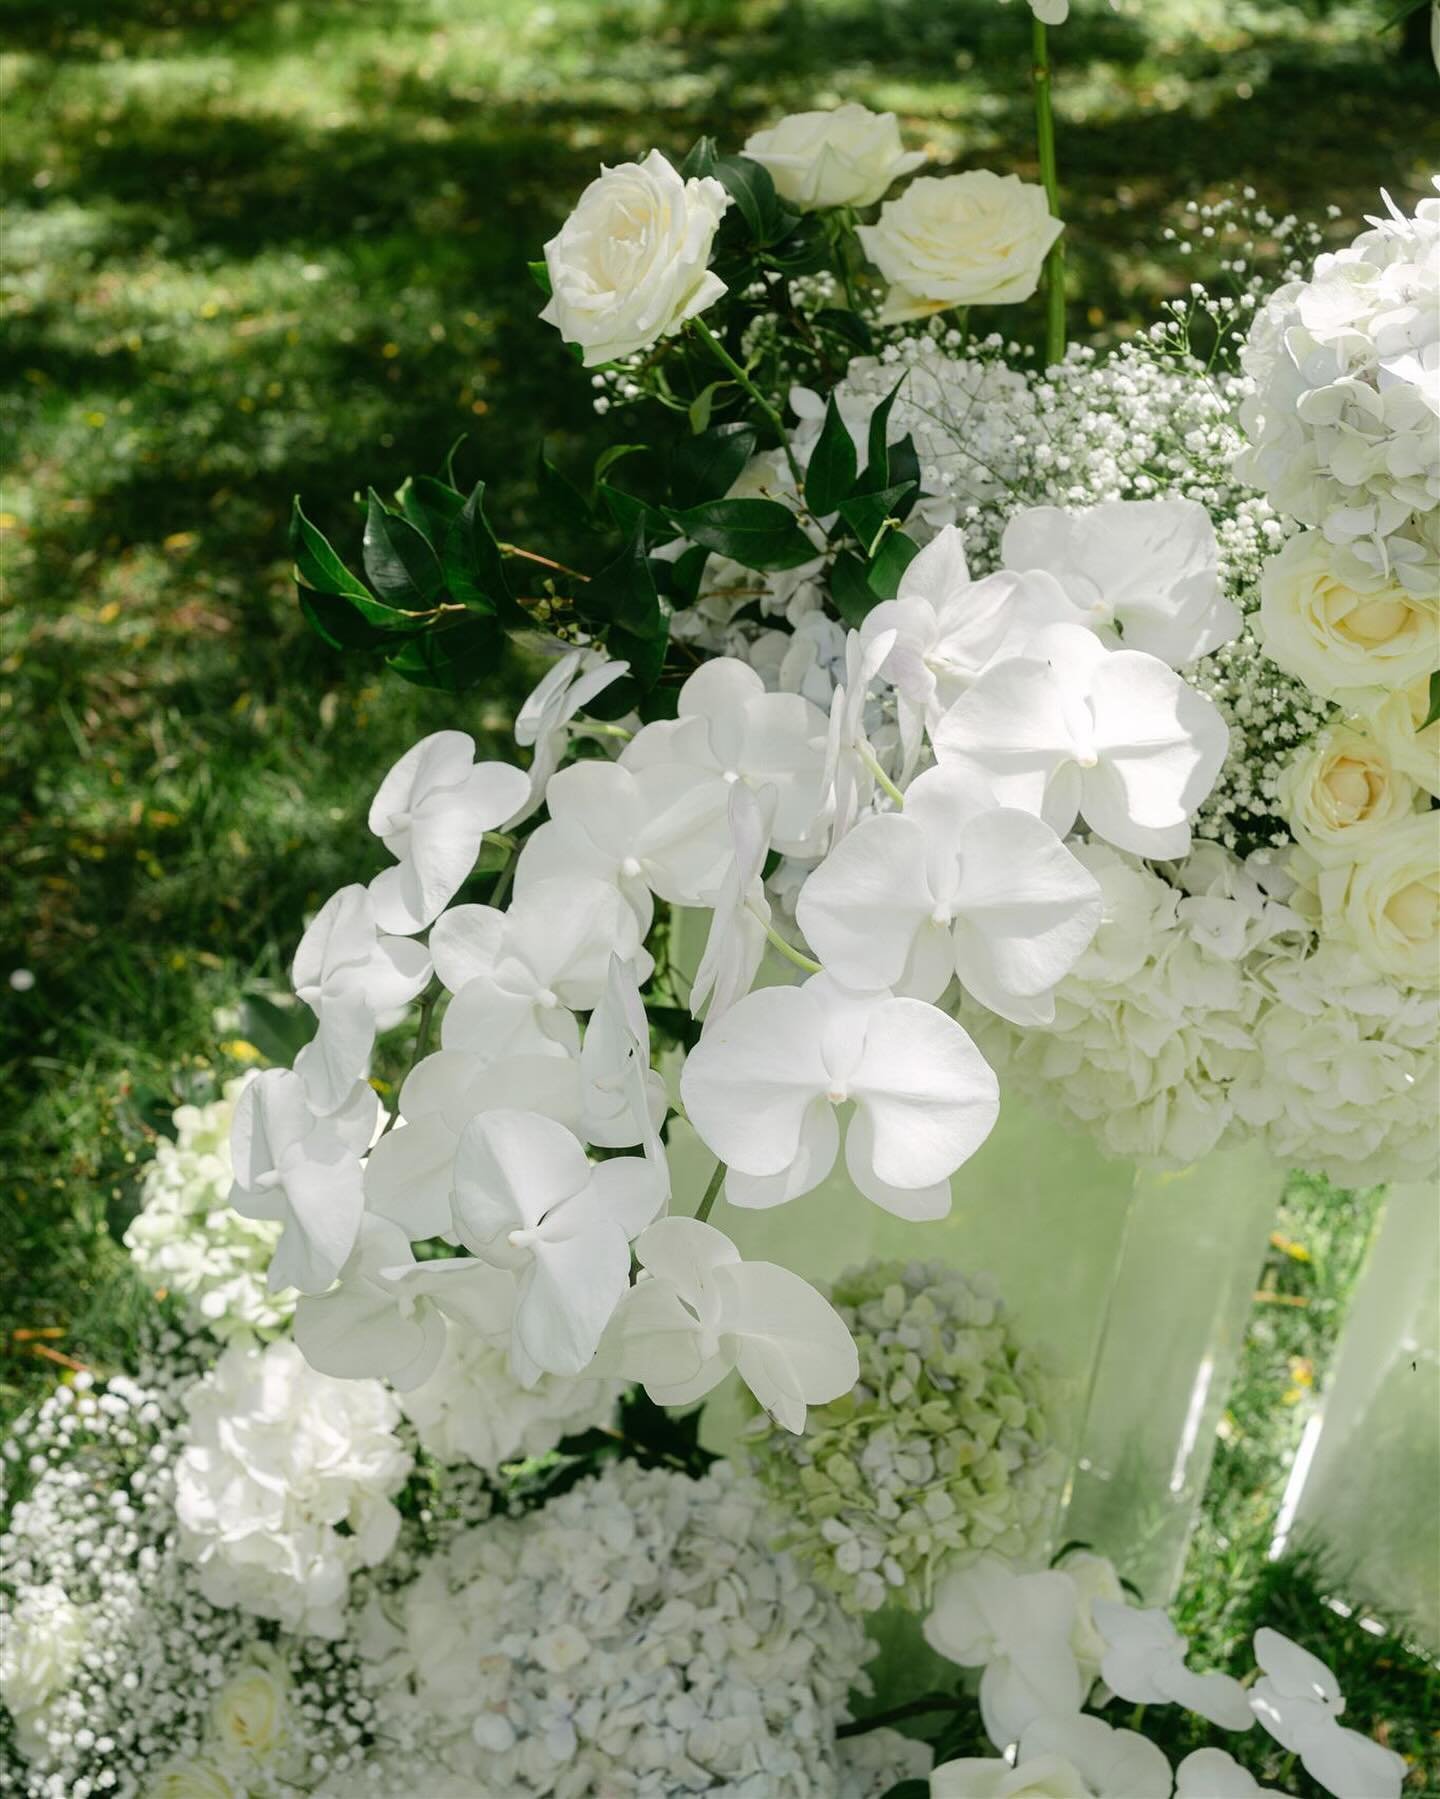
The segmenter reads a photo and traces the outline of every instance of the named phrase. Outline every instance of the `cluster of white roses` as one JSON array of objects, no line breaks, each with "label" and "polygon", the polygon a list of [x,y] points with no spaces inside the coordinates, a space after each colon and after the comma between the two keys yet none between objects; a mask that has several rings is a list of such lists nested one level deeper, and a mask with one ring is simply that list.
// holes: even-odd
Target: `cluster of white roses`
[{"label": "cluster of white roses", "polygon": [[[521,714],[536,747],[532,772],[474,761],[470,738],[444,731],[417,744],[383,780],[369,820],[398,863],[326,902],[300,943],[293,978],[318,1027],[292,1070],[268,1070],[245,1088],[236,1111],[234,1205],[282,1225],[271,1281],[300,1288],[295,1339],[317,1369],[420,1385],[457,1329],[506,1346],[516,1380],[598,1373],[641,1381],[660,1404],[698,1400],[735,1367],[766,1409],[790,1430],[856,1379],[854,1344],[830,1305],[789,1270],[741,1257],[705,1218],[672,1217],[663,1127],[668,1108],[641,996],[656,901],[712,914],[690,1001],[703,1029],[678,1078],[683,1114],[720,1161],[702,1215],[720,1190],[741,1208],[778,1206],[823,1182],[839,1154],[861,1194],[904,1219],[940,1218],[950,1208],[949,1178],[985,1138],[998,1112],[996,1077],[940,999],[954,981],[983,1006],[1020,1025],[1053,1020],[1055,988],[1082,956],[1103,917],[1101,887],[1065,840],[1082,816],[1090,833],[1136,855],[1183,856],[1193,814],[1224,760],[1228,733],[1219,713],[1174,668],[1233,632],[1204,508],[1179,499],[1113,505],[1078,521],[1051,507],[1016,516],[1006,534],[1007,570],[973,581],[958,530],[946,526],[844,646],[844,678],[825,713],[799,694],[768,691],[754,669],[729,657],[704,663],[680,689],[677,716],[606,736],[620,751],[560,766],[581,680],[592,695],[621,669],[569,651]],[[379,1020],[433,980],[449,994],[437,1050],[418,1059],[398,1095],[399,1122],[373,1142],[378,1107],[365,1078]],[[452,904],[489,831],[511,848],[509,905]],[[778,932],[764,872],[771,850],[813,959]],[[810,979],[751,991],[769,943]],[[1087,558],[1130,575],[1102,590],[1083,576]],[[470,1253],[417,1259],[411,1245],[441,1239]],[[521,840],[512,834],[542,796],[549,817]]]},{"label": "cluster of white roses", "polygon": [[[585,191],[559,233],[543,247],[551,297],[541,315],[582,351],[586,368],[616,362],[672,336],[727,294],[726,284],[710,265],[715,236],[732,197],[713,175],[684,178],[657,148],[640,161],[605,169]],[[1016,177],[980,170],[917,178],[881,207],[873,224],[858,226],[859,244],[888,284],[882,322],[923,318],[956,307],[1019,303],[1035,294],[1046,255],[1064,227],[1051,213],[1044,189]],[[800,212],[870,207],[927,158],[903,149],[896,118],[853,104],[789,116],[746,141],[744,155],[767,170],[780,197]]]}]

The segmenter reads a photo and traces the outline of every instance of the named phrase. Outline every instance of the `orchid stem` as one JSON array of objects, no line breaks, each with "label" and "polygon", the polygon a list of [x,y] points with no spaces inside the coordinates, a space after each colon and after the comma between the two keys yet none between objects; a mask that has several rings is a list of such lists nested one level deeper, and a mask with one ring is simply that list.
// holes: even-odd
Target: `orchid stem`
[{"label": "orchid stem", "polygon": [[784,454],[798,495],[803,489],[803,474],[791,448],[782,417],[774,405],[759,389],[744,369],[731,355],[703,319],[698,316],[689,321],[697,335],[752,399],[775,431]]},{"label": "orchid stem", "polygon": [[397,1084],[395,1090],[395,1103],[380,1134],[385,1136],[400,1117],[399,1097],[406,1080],[427,1054],[434,1013],[442,991],[440,984],[433,977],[422,996],[413,1052],[405,1074]]},{"label": "orchid stem", "polygon": [[722,1187],[727,1170],[726,1165],[718,1161],[694,1215],[694,1221],[703,1223],[707,1221]]},{"label": "orchid stem", "polygon": [[904,807],[904,794],[887,774],[869,747],[861,744],[859,750],[860,758],[881,788],[901,811]]},{"label": "orchid stem", "polygon": [[784,939],[763,916],[758,910],[751,906],[747,910],[762,924],[767,938],[771,945],[793,964],[804,971],[813,974],[822,972],[821,965],[807,957]]},{"label": "orchid stem", "polygon": [[[1037,19],[1032,24],[1033,65],[1032,72],[1035,107],[1037,148],[1041,176],[1052,218],[1061,219],[1052,96],[1051,66],[1046,26]],[[1063,361],[1067,341],[1063,232],[1048,252],[1045,263],[1046,309],[1046,355],[1047,367]]]}]

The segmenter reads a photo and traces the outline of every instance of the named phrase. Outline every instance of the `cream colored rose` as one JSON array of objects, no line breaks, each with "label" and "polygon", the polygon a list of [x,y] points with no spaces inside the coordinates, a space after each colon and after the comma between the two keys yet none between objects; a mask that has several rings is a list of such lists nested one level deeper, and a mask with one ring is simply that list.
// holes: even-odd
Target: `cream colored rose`
[{"label": "cream colored rose", "polygon": [[1064,226],[1050,215],[1043,188],[988,171],[971,171],[944,177],[919,177],[882,209],[876,225],[858,227],[858,235],[869,258],[891,284],[880,317],[882,324],[920,317],[955,306],[1013,303],[1028,299],[1036,290],[1045,256]]},{"label": "cream colored rose", "polygon": [[71,1681],[87,1636],[84,1617],[58,1584],[51,1583],[26,1592],[8,1617],[5,1630],[0,1633],[0,1700],[17,1719],[39,1710]]},{"label": "cream colored rose", "polygon": [[605,169],[587,188],[560,232],[543,247],[552,293],[539,317],[555,325],[565,340],[582,346],[587,368],[632,354],[673,333],[726,292],[726,286],[708,267],[714,233],[730,200],[723,186],[712,177],[684,180],[657,149],[640,162]]},{"label": "cream colored rose", "polygon": [[1354,860],[1373,847],[1393,825],[1414,813],[1419,795],[1413,781],[1395,767],[1378,742],[1362,729],[1341,725],[1322,732],[1293,756],[1280,775],[1277,791],[1293,834],[1321,866]]},{"label": "cream colored rose", "polygon": [[239,1756],[261,1761],[268,1760],[283,1743],[288,1735],[289,1704],[287,1671],[278,1657],[257,1647],[253,1659],[226,1683],[212,1704],[211,1723],[216,1746],[225,1756]]},{"label": "cream colored rose", "polygon": [[804,211],[844,205],[864,207],[881,198],[896,179],[924,163],[924,153],[905,152],[894,113],[877,114],[858,104],[849,103],[829,111],[812,111],[788,115],[772,127],[753,134],[744,144],[744,154],[767,169],[781,198]]},{"label": "cream colored rose", "polygon": [[1423,675],[1390,695],[1367,719],[1368,727],[1392,763],[1432,795],[1440,798],[1440,719],[1421,729],[1430,707],[1430,677]]},{"label": "cream colored rose", "polygon": [[243,1799],[240,1791],[221,1771],[208,1761],[176,1761],[165,1766],[154,1778],[146,1789],[146,1799]]},{"label": "cream colored rose", "polygon": [[1361,591],[1337,575],[1333,550],[1319,531],[1304,531],[1289,540],[1266,565],[1261,581],[1261,633],[1264,650],[1275,662],[1323,696],[1344,699],[1366,710],[1440,665],[1440,595],[1415,593],[1394,582]]},{"label": "cream colored rose", "polygon": [[1348,871],[1321,871],[1319,886],[1325,933],[1343,935],[1372,966],[1400,984],[1427,989],[1440,988],[1440,811],[1427,811],[1396,825]]}]

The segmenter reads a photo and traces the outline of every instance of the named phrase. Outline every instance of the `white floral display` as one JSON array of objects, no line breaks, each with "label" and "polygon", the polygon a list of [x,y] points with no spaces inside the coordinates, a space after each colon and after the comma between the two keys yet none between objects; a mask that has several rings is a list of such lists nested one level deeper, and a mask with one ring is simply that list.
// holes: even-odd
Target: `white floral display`
[{"label": "white floral display", "polygon": [[216,1605],[238,1607],[302,1632],[338,1636],[349,1575],[383,1560],[394,1544],[401,1519],[391,1500],[410,1472],[413,1458],[393,1431],[400,1418],[396,1400],[376,1381],[338,1381],[312,1370],[293,1343],[279,1340],[262,1349],[233,1344],[186,1398],[187,1428],[175,1472],[175,1506],[182,1553],[198,1566],[200,1591]]},{"label": "white floral display", "polygon": [[228,1202],[234,1178],[229,1135],[236,1101],[249,1076],[227,1083],[222,1097],[204,1105],[182,1105],[172,1114],[173,1140],[162,1138],[143,1176],[141,1209],[126,1228],[124,1240],[139,1273],[152,1288],[162,1288],[186,1301],[191,1322],[219,1337],[275,1330],[283,1326],[292,1311],[293,1295],[268,1291],[265,1275],[280,1232],[274,1224],[241,1216]]}]

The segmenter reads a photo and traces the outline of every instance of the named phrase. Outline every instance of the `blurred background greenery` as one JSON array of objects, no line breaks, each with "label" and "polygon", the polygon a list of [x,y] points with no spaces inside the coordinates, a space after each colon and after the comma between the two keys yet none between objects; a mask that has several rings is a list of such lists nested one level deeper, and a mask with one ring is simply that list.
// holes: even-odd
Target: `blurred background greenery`
[{"label": "blurred background greenery", "polygon": [[[424,729],[504,730],[513,695],[451,701],[355,670],[303,630],[288,577],[284,527],[293,493],[339,542],[359,536],[350,496],[369,482],[386,491],[468,431],[463,472],[488,478],[503,531],[524,541],[538,439],[564,459],[600,437],[586,384],[544,326],[524,267],[597,167],[658,145],[678,155],[703,131],[731,143],[782,111],[852,99],[900,113],[907,136],[945,161],[1033,173],[1025,0],[394,0],[0,0],[5,222],[0,664],[0,1072],[9,1100],[0,1129],[0,1410],[65,1359],[122,1355],[129,1325],[116,1245],[154,1129],[190,1084],[244,1065],[233,1007],[246,986],[279,977],[306,907],[384,859],[362,825],[367,794],[389,760]],[[1055,44],[1075,328],[1097,344],[1127,333],[1206,266],[1162,237],[1186,231],[1185,205],[1249,183],[1272,210],[1323,219],[1340,242],[1385,187],[1412,204],[1437,157],[1434,67],[1369,0],[1081,0]],[[1342,1255],[1276,1265],[1312,1284],[1301,1305],[1270,1308],[1217,1477],[1241,1512],[1273,1481],[1295,1369],[1331,1331],[1356,1232]],[[1334,1235],[1326,1206],[1300,1196],[1299,1228]],[[1221,1506],[1209,1553],[1232,1554],[1238,1523]]]}]

